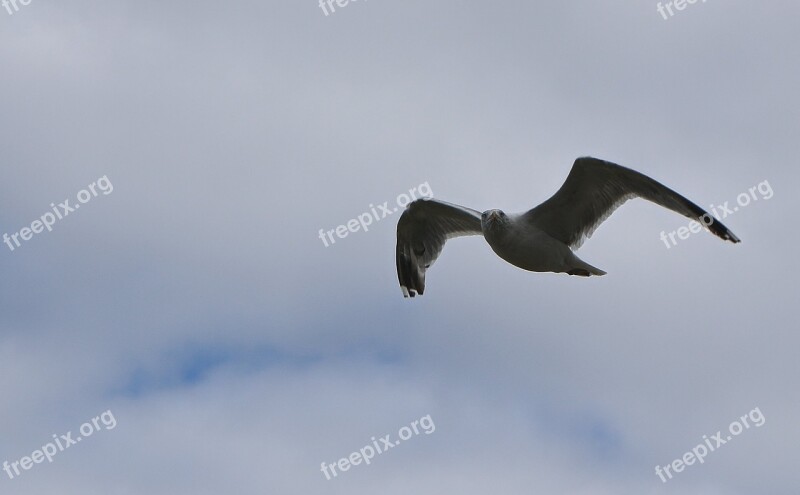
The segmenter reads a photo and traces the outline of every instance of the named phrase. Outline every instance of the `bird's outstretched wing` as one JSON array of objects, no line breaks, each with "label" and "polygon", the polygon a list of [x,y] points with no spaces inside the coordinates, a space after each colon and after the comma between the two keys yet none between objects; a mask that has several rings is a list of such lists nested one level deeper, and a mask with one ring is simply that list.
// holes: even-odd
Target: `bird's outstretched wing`
[{"label": "bird's outstretched wing", "polygon": [[430,267],[439,255],[447,239],[460,236],[482,234],[481,221],[481,214],[474,210],[464,207],[432,199],[420,199],[410,203],[398,221],[397,232],[396,264],[399,283],[405,297],[413,297],[424,292],[426,269]]},{"label": "bird's outstretched wing", "polygon": [[717,236],[737,244],[741,240],[721,223],[696,204],[656,181],[640,173],[613,163],[589,157],[583,157],[576,160],[564,184],[550,199],[522,215],[524,219],[549,235],[574,249],[578,248],[615,209],[631,198],[640,197],[662,206],[701,223]]}]

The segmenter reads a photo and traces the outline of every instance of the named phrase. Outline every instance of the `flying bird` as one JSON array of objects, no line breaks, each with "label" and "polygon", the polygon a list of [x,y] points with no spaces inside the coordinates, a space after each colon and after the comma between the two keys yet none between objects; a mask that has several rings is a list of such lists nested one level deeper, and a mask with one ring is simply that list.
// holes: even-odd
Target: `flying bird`
[{"label": "flying bird", "polygon": [[495,208],[482,213],[469,208],[433,199],[419,199],[409,204],[398,221],[397,230],[396,264],[399,283],[405,298],[424,294],[426,271],[438,257],[449,238],[481,234],[497,255],[517,267],[534,272],[552,272],[587,277],[607,273],[579,259],[574,253],[602,222],[627,200],[638,196],[702,223],[714,235],[734,243],[741,242],[737,236],[698,205],[658,182],[634,170],[606,161],[590,157],[576,159],[564,184],[551,198],[527,212],[511,214]]}]

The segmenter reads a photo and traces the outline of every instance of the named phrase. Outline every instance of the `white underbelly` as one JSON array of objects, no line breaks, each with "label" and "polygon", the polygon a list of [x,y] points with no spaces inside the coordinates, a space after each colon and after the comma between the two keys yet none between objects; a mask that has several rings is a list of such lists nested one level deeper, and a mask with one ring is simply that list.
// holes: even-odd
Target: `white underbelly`
[{"label": "white underbelly", "polygon": [[570,261],[574,255],[566,245],[543,233],[539,235],[526,236],[525,238],[508,236],[500,239],[487,239],[494,252],[504,260],[522,269],[538,272],[565,272],[573,268]]}]

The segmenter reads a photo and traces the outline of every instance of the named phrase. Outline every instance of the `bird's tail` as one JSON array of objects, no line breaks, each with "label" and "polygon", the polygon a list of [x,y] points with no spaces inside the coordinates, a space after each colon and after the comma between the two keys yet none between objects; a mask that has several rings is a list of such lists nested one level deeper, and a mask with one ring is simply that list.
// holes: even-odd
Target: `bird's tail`
[{"label": "bird's tail", "polygon": [[590,265],[590,272],[592,275],[601,276],[605,275],[607,272],[604,271]]},{"label": "bird's tail", "polygon": [[574,275],[588,277],[593,275],[597,276],[601,276],[606,274],[606,272],[595,267],[581,260],[576,258],[576,267],[566,272],[570,275]]}]

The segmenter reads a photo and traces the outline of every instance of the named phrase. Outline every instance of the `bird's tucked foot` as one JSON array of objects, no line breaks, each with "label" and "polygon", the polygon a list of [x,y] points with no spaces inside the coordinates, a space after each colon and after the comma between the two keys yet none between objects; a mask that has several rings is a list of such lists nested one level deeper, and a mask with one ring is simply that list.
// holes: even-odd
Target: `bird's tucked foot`
[{"label": "bird's tucked foot", "polygon": [[571,275],[587,277],[591,276],[591,273],[587,270],[579,268],[575,268],[565,273],[569,275]]}]

